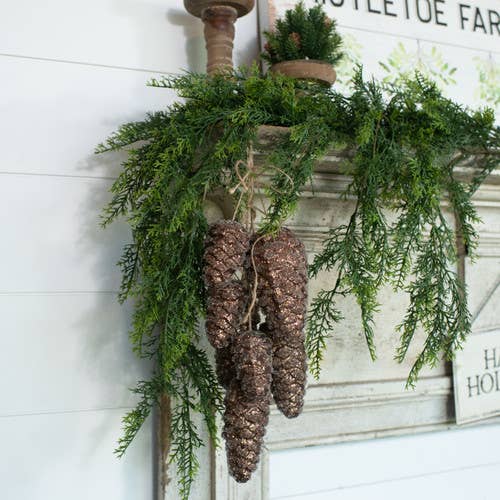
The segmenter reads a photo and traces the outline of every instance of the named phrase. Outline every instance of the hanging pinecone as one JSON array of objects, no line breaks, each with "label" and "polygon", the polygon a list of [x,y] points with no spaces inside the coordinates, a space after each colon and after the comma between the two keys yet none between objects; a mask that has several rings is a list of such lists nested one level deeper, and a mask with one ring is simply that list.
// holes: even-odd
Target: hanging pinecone
[{"label": "hanging pinecone", "polygon": [[232,278],[234,273],[242,267],[248,250],[249,242],[249,236],[246,230],[240,223],[229,220],[222,220],[210,225],[205,242],[205,248],[203,261],[204,265],[203,273],[205,283],[208,289],[213,288],[216,284],[224,282]]},{"label": "hanging pinecone", "polygon": [[272,363],[272,344],[270,339],[264,335],[254,331],[250,331],[239,335],[235,339],[233,343],[233,361],[236,368],[237,377],[240,382],[242,398],[246,401],[252,401],[269,397],[271,385]]},{"label": "hanging pinecone", "polygon": [[237,482],[245,482],[249,480],[252,474],[256,469],[259,461],[261,448],[268,423],[270,396],[250,402],[246,401],[238,381],[233,379],[225,396],[224,430],[222,434],[226,442],[226,449],[229,472]]},{"label": "hanging pinecone", "polygon": [[[291,418],[298,416],[302,410],[306,383],[306,356],[304,342],[304,328],[307,303],[307,261],[304,245],[293,234],[290,230],[283,228],[276,237],[265,236],[254,240],[253,259],[258,278],[258,302],[265,314],[266,321],[258,328],[273,339],[273,358],[272,393],[277,406],[286,417]],[[252,279],[252,268],[245,270],[247,278]]]},{"label": "hanging pinecone", "polygon": [[281,336],[273,341],[273,358],[272,362],[273,366],[272,389],[273,398],[279,410],[288,418],[293,418],[298,416],[301,412],[303,407],[306,381],[306,370],[307,368],[305,346],[303,340],[295,338],[286,339]]},{"label": "hanging pinecone", "polygon": [[233,379],[236,379],[236,370],[233,362],[232,355],[232,345],[230,344],[226,347],[216,349],[215,354],[216,372],[218,380],[222,387],[228,389],[230,384]]},{"label": "hanging pinecone", "polygon": [[208,299],[206,321],[206,333],[211,344],[217,349],[228,346],[231,339],[236,333],[240,325],[241,317],[245,301],[245,291],[241,281],[231,280],[225,282],[219,283],[210,289],[210,293]]},{"label": "hanging pinecone", "polygon": [[[304,244],[289,230],[284,227],[276,237],[268,236],[257,239],[253,247],[253,261],[257,270],[259,303],[265,313],[266,321],[276,337],[294,338],[304,338],[304,328],[307,303],[307,259]],[[247,276],[252,277],[251,271],[246,270]]]},{"label": "hanging pinecone", "polygon": [[[307,291],[307,265],[304,245],[287,229],[283,229],[276,237],[253,234],[251,240],[240,224],[223,221],[210,227],[204,258],[204,278],[209,294],[207,312],[207,333],[212,344],[216,348],[216,369],[218,380],[226,390],[223,437],[226,441],[227,458],[230,474],[239,482],[246,482],[257,467],[268,420],[271,391],[279,409],[289,418],[297,416],[303,407],[306,377],[306,363],[303,331],[305,319]],[[249,312],[253,330],[241,333],[244,302],[253,303],[253,310]],[[234,273],[244,265],[243,283],[234,279]],[[261,323],[261,312],[265,317],[265,323]]]}]

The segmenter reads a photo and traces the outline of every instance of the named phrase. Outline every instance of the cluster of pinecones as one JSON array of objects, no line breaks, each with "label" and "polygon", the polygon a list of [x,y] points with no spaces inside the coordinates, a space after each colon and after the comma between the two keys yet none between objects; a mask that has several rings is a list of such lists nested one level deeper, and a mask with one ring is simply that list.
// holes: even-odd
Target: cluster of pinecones
[{"label": "cluster of pinecones", "polygon": [[[223,436],[225,440],[229,471],[238,482],[247,482],[257,466],[269,416],[269,407],[272,397],[282,413],[289,418],[295,417],[302,411],[306,379],[306,357],[304,345],[304,329],[307,293],[307,262],[304,245],[285,227],[275,236],[250,235],[239,222],[223,220],[210,226],[205,245],[204,262],[204,278],[208,294],[206,330],[210,342],[216,349],[216,368],[219,381],[226,390]],[[252,312],[249,322],[243,320],[250,308]]]}]

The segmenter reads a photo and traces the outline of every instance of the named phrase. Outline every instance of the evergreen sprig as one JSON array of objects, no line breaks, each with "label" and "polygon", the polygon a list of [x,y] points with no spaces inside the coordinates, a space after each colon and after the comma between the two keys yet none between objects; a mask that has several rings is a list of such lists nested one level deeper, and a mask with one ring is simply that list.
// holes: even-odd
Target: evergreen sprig
[{"label": "evergreen sprig", "polygon": [[[132,240],[125,248],[119,264],[122,270],[121,302],[133,297],[135,306],[130,337],[135,353],[153,360],[156,368],[150,380],[140,382],[134,391],[140,397],[136,408],[123,418],[124,433],[116,451],[123,454],[162,395],[166,393],[172,398],[171,459],[177,464],[181,496],[186,499],[199,466],[196,451],[203,443],[192,415],[200,411],[214,441],[216,437],[216,415],[222,408],[222,396],[206,352],[197,347],[199,320],[205,310],[205,292],[201,275],[203,243],[207,227],[202,205],[207,193],[222,189],[241,201],[239,210],[246,211],[240,180],[248,172],[247,152],[255,145],[258,127],[263,124],[289,127],[289,133],[277,140],[259,172],[268,180],[269,205],[260,225],[263,232],[275,232],[294,211],[304,186],[311,181],[315,162],[336,145],[355,152],[345,167],[352,180],[346,192],[357,200],[348,223],[331,229],[310,268],[311,277],[325,270],[338,273],[333,289],[320,291],[313,300],[308,316],[307,345],[311,372],[318,377],[326,341],[342,317],[337,298],[352,294],[359,304],[363,330],[371,355],[375,358],[374,317],[379,308],[378,293],[384,284],[407,291],[411,302],[398,330],[402,342],[396,359],[403,360],[418,327],[424,330],[427,340],[407,380],[414,385],[421,367],[452,356],[471,329],[464,287],[452,268],[456,258],[455,233],[447,217],[448,211],[456,216],[458,233],[472,252],[477,238],[474,226],[479,218],[470,197],[499,161],[500,135],[490,110],[472,113],[442,96],[435,85],[418,76],[397,87],[364,80],[360,70],[354,80],[354,92],[349,96],[277,75],[261,76],[255,67],[226,76],[188,74],[151,81],[151,85],[175,90],[184,100],[139,122],[126,124],[96,149],[102,152],[127,148],[128,154],[121,173],[112,186],[112,198],[103,215],[103,226],[123,216],[132,229]],[[456,176],[457,166],[474,158],[479,159],[475,176],[467,183]]]},{"label": "evergreen sprig", "polygon": [[[373,339],[373,318],[379,307],[377,296],[382,285],[391,284],[395,290],[404,289],[409,294],[410,304],[404,319],[397,328],[402,340],[395,358],[402,363],[418,327],[424,330],[426,341],[410,372],[407,383],[413,387],[422,367],[427,364],[433,366],[443,357],[449,360],[471,330],[464,285],[452,268],[457,258],[456,235],[447,219],[443,201],[448,200],[451,214],[456,216],[458,230],[472,255],[477,237],[474,225],[479,220],[470,196],[499,161],[499,136],[491,111],[472,113],[442,96],[435,85],[418,76],[398,86],[384,86],[364,81],[360,72],[354,80],[355,90],[351,97],[355,154],[351,167],[353,179],[348,191],[356,197],[357,203],[348,225],[333,228],[310,268],[310,274],[314,277],[322,270],[337,269],[339,274],[333,290],[321,293],[313,300],[308,323],[308,349],[313,374],[317,377],[327,334],[321,322],[327,316],[336,315],[336,296],[354,294],[360,307],[363,331],[373,358],[375,354]],[[468,185],[456,178],[455,169],[460,160],[471,159],[473,151],[483,153],[488,159],[483,161],[477,174]],[[398,216],[389,224],[384,215],[389,209]]]},{"label": "evergreen sprig", "polygon": [[286,11],[284,17],[277,20],[272,31],[265,31],[264,35],[266,39],[265,50],[261,55],[262,59],[272,64],[290,60],[304,59],[319,60],[327,62],[333,65],[337,64],[343,57],[343,52],[341,51],[342,39],[336,28],[336,21],[328,17],[324,11],[322,5],[317,5],[307,10],[303,2],[299,2],[294,8]]}]

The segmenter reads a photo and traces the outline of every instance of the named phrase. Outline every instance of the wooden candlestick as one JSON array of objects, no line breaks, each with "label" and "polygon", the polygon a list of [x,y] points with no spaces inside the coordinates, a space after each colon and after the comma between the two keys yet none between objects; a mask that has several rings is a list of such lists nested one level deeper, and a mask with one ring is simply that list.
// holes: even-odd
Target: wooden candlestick
[{"label": "wooden candlestick", "polygon": [[232,69],[233,65],[233,60],[232,56],[233,50],[233,43],[235,32],[234,24],[237,18],[237,11],[233,7],[227,6],[214,6],[203,9],[202,16],[202,20],[204,23],[204,34],[206,43],[207,55],[207,73],[211,75],[217,72],[224,72]]},{"label": "wooden candlestick", "polygon": [[254,5],[254,0],[184,0],[184,4],[187,11],[193,15],[202,19],[204,23],[204,33],[207,51],[207,73],[210,75],[226,72],[233,68],[233,42],[235,34],[235,28],[234,24],[237,18],[245,15],[253,9]]}]

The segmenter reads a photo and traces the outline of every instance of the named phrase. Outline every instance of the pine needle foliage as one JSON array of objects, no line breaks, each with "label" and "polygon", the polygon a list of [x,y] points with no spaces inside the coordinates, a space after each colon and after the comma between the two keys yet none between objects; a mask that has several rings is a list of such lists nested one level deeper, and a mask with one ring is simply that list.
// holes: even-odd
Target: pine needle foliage
[{"label": "pine needle foliage", "polygon": [[[314,165],[332,147],[345,147],[355,152],[345,167],[352,179],[347,192],[358,200],[348,223],[332,229],[309,269],[312,278],[324,270],[335,270],[338,276],[332,289],[322,291],[313,299],[308,320],[307,345],[311,372],[318,377],[326,341],[342,317],[337,298],[354,294],[361,310],[362,327],[371,355],[375,358],[374,317],[379,307],[378,292],[387,283],[410,294],[410,306],[398,329],[402,341],[396,357],[402,361],[418,328],[423,328],[428,338],[407,382],[414,385],[421,367],[452,356],[471,329],[464,287],[452,267],[456,259],[455,232],[446,217],[442,203],[445,199],[456,218],[459,233],[472,252],[477,236],[473,225],[479,220],[470,197],[499,161],[500,135],[490,110],[472,113],[442,96],[435,85],[418,76],[396,87],[363,80],[361,70],[355,75],[353,95],[344,95],[278,75],[261,76],[256,67],[213,77],[191,73],[151,81],[150,85],[175,90],[183,101],[146,117],[143,121],[125,124],[96,150],[101,153],[125,148],[128,153],[121,172],[111,189],[112,198],[103,215],[103,226],[124,217],[132,229],[132,242],[126,245],[119,263],[123,274],[119,301],[133,299],[135,303],[130,339],[137,356],[153,359],[155,370],[149,380],[139,382],[135,390],[140,402],[123,420],[124,432],[115,452],[122,456],[163,393],[172,399],[172,461],[177,464],[181,497],[187,499],[199,465],[195,453],[203,443],[193,415],[200,412],[214,442],[216,438],[216,414],[222,410],[222,395],[206,352],[198,347],[198,323],[206,308],[201,269],[203,243],[207,228],[202,206],[207,193],[222,189],[231,194],[243,214],[247,198],[239,179],[248,172],[247,152],[255,143],[260,124],[287,126],[290,131],[275,143],[259,172],[267,179],[270,203],[259,228],[266,233],[275,232],[294,211],[304,186],[311,182]],[[473,179],[464,183],[455,174],[456,166],[474,157],[480,159]],[[389,222],[385,215],[389,209],[397,216]]]},{"label": "pine needle foliage", "polygon": [[343,55],[341,50],[342,39],[336,28],[336,21],[328,17],[324,11],[322,5],[317,5],[307,10],[303,2],[299,2],[294,8],[286,11],[284,18],[277,20],[273,30],[263,32],[266,39],[265,49],[261,56],[264,60],[271,64],[289,60],[305,59],[320,60],[334,65],[342,59]]},{"label": "pine needle foliage", "polygon": [[[404,289],[410,296],[410,304],[405,316],[397,328],[401,342],[395,358],[402,363],[418,328],[422,328],[426,336],[426,342],[409,375],[407,385],[414,386],[421,368],[426,364],[433,366],[442,358],[451,359],[455,350],[461,346],[471,327],[464,285],[453,269],[457,257],[455,232],[447,220],[443,201],[447,200],[450,212],[455,215],[458,229],[472,256],[477,237],[474,226],[479,220],[471,197],[484,179],[499,163],[499,133],[490,110],[472,113],[442,96],[435,85],[418,76],[413,80],[405,80],[401,86],[381,86],[374,82],[364,82],[359,71],[354,81],[355,92],[349,98],[353,141],[350,145],[357,149],[350,169],[353,179],[348,191],[356,197],[357,202],[348,224],[333,228],[310,268],[310,275],[315,278],[321,270],[337,270],[338,274],[333,289],[319,293],[312,303],[308,325],[307,347],[313,375],[319,376],[322,354],[332,323],[341,319],[336,304],[339,297],[352,294],[356,297],[361,313],[362,327],[371,356],[375,359],[373,321],[379,306],[377,298],[381,286],[390,285],[396,290]],[[469,183],[461,182],[455,173],[456,165],[471,157],[479,153],[478,170]],[[384,215],[390,209],[398,216],[390,224]]]}]

